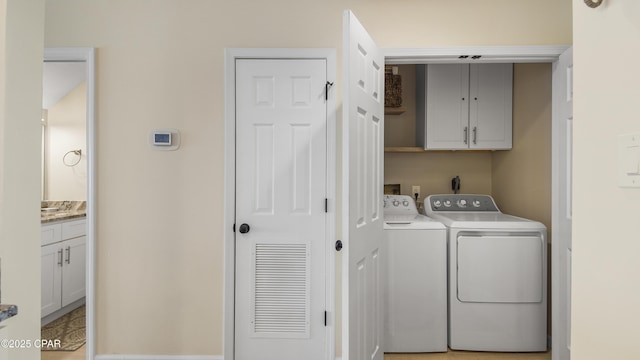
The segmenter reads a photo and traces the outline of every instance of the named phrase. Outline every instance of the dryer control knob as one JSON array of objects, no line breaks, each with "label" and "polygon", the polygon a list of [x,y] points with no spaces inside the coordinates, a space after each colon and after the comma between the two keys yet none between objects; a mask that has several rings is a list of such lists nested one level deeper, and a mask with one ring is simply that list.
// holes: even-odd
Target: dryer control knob
[{"label": "dryer control knob", "polygon": [[451,207],[451,201],[449,200],[445,200],[444,202],[444,206],[447,207]]},{"label": "dryer control knob", "polygon": [[437,200],[436,199],[433,203],[433,207],[436,208],[440,208],[442,204],[441,201]]},{"label": "dryer control knob", "polygon": [[465,208],[467,205],[467,201],[464,199],[460,199],[457,203],[458,207],[463,208]]},{"label": "dryer control knob", "polygon": [[473,206],[477,208],[480,207],[481,204],[479,200],[474,200],[472,203]]},{"label": "dryer control knob", "polygon": [[404,200],[402,204],[404,205],[402,206],[408,207],[409,206],[409,202],[406,200]]},{"label": "dryer control knob", "polygon": [[392,204],[396,207],[400,204],[398,200],[394,200]]}]

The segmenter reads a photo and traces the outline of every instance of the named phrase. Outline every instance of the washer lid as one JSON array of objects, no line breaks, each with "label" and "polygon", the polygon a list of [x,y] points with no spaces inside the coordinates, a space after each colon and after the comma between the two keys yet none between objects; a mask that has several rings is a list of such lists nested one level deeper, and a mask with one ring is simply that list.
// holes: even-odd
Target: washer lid
[{"label": "washer lid", "polygon": [[446,227],[440,222],[432,218],[420,214],[412,215],[390,215],[388,214],[384,216],[384,230],[402,230],[425,229],[446,229]]}]

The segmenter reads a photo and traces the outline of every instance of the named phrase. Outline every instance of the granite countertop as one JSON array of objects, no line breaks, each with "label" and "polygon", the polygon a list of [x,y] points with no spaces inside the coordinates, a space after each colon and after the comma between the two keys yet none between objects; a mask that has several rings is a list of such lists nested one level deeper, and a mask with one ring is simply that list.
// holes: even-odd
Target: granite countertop
[{"label": "granite countertop", "polygon": [[2,304],[1,306],[0,304],[0,322],[5,320],[18,314],[18,307],[15,305],[6,305]]},{"label": "granite countertop", "polygon": [[86,217],[86,201],[43,201],[41,204],[41,224]]}]

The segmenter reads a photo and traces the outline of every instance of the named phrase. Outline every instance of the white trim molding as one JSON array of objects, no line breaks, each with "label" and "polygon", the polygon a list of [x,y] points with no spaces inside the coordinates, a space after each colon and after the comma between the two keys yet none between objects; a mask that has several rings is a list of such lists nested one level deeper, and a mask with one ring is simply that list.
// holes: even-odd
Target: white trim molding
[{"label": "white trim molding", "polygon": [[103,354],[99,355],[96,355],[95,360],[222,360],[225,358],[221,355],[143,355],[135,354],[137,355],[117,354]]},{"label": "white trim molding", "polygon": [[[382,50],[385,56],[385,64],[390,65],[410,64],[461,63],[503,63],[507,62],[516,63],[525,63],[554,62],[569,46],[562,45],[560,46],[471,46],[449,47],[409,48],[387,48]],[[474,59],[473,56],[480,56]]]},{"label": "white trim molding", "polygon": [[[236,122],[235,106],[236,102],[235,76],[237,59],[325,59],[327,66],[326,72],[328,81],[335,84],[337,77],[336,49],[324,48],[227,48],[225,52],[225,120],[224,139],[225,143],[224,168],[224,212],[223,227],[224,249],[224,288],[223,306],[224,310],[223,333],[224,358],[233,360],[235,355],[234,349],[235,339],[234,319],[235,307],[235,239],[233,228],[235,221],[235,166],[236,154],[235,150]],[[335,334],[336,330],[335,313],[335,255],[334,245],[336,237],[337,201],[337,178],[336,101],[336,85],[328,89],[327,112],[327,194],[328,201],[326,236],[326,310],[328,314],[326,332],[326,359],[330,360],[335,358]]]}]

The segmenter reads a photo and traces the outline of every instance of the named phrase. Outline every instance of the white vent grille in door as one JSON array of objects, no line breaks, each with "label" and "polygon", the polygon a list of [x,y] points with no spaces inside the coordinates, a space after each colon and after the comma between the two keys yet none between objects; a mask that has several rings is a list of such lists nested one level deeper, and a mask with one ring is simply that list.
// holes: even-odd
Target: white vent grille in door
[{"label": "white vent grille in door", "polygon": [[309,318],[310,300],[310,258],[307,244],[255,244],[253,261],[254,269],[253,298],[253,319],[251,328],[253,337],[296,338],[309,338],[310,334]]}]

